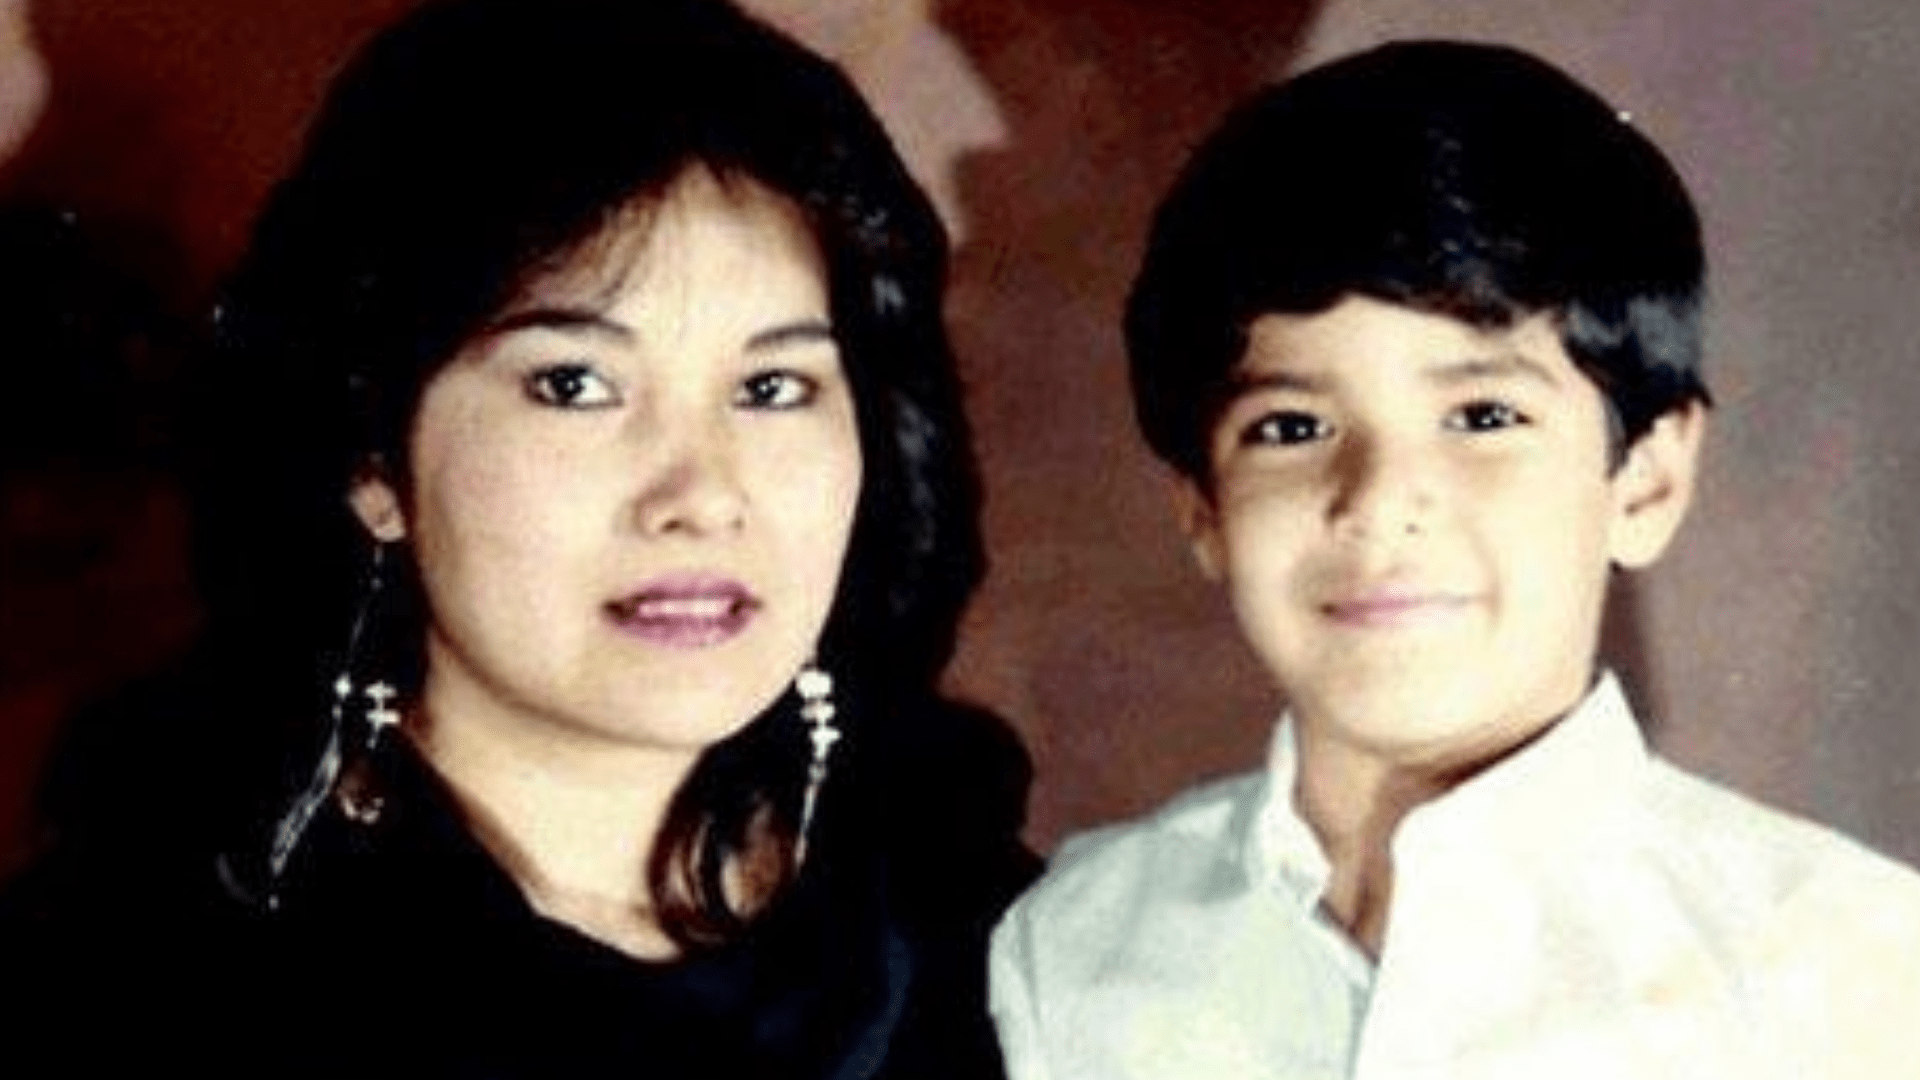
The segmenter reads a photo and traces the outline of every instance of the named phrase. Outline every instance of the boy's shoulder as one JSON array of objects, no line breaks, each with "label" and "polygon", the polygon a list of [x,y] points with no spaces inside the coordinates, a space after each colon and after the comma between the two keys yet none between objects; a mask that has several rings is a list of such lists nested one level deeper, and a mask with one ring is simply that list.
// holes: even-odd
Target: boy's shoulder
[{"label": "boy's shoulder", "polygon": [[1911,1069],[1911,1037],[1920,1017],[1920,873],[1840,833],[1794,813],[1775,808],[1659,760],[1643,810],[1660,823],[1648,833],[1670,897],[1692,912],[1716,969],[1738,972],[1741,984],[1792,1032],[1784,1041],[1828,1076],[1905,1076]]},{"label": "boy's shoulder", "polygon": [[1118,909],[1133,909],[1156,898],[1196,898],[1243,885],[1246,875],[1244,863],[1248,834],[1270,787],[1267,772],[1256,770],[1192,787],[1145,815],[1074,834],[1060,844],[1041,879],[1017,902],[1010,921],[1097,926],[1112,919]]},{"label": "boy's shoulder", "polygon": [[1674,888],[1688,891],[1692,903],[1721,909],[1728,923],[1758,931],[1748,944],[1773,959],[1816,951],[1852,962],[1884,961],[1888,947],[1904,953],[1920,949],[1920,872],[1841,833],[1795,813],[1768,805],[1658,758],[1642,809],[1658,825],[1647,830],[1649,854],[1665,866]]},{"label": "boy's shoulder", "polygon": [[1731,885],[1742,885],[1772,895],[1829,879],[1877,882],[1920,902],[1920,873],[1840,832],[1797,813],[1768,804],[1656,756],[1643,812],[1666,823],[1657,833],[1702,872]]}]

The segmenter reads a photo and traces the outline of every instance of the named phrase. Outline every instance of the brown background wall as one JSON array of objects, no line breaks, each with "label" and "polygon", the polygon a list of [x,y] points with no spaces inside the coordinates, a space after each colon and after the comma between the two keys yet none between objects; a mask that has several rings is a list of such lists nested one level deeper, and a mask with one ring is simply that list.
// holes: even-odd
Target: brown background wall
[{"label": "brown background wall", "polygon": [[[1303,62],[1388,37],[1424,34],[1508,40],[1540,50],[1595,83],[1672,152],[1702,201],[1716,273],[1709,357],[1720,403],[1704,500],[1675,558],[1626,595],[1609,646],[1658,715],[1656,738],[1679,759],[1920,861],[1920,665],[1914,664],[1920,581],[1905,573],[1907,546],[1920,536],[1920,379],[1909,321],[1920,249],[1920,10],[1896,0],[1674,0],[1637,4],[1500,0],[752,0],[842,61],[866,87],[961,236],[951,309],[987,471],[993,574],[972,615],[953,687],[1005,714],[1024,735],[1037,765],[1030,834],[1045,849],[1065,831],[1154,804],[1188,781],[1255,762],[1278,703],[1236,641],[1221,606],[1190,570],[1155,469],[1132,435],[1116,328],[1119,305],[1153,201],[1190,143],[1240,93]],[[75,208],[88,248],[128,289],[69,289],[160,315],[190,310],[240,243],[255,203],[294,150],[302,121],[346,49],[410,0],[30,0],[54,82],[48,112],[0,183],[6,204]],[[0,866],[22,850],[26,791],[57,718],[85,696],[155,662],[186,639],[195,617],[181,562],[183,527],[167,467],[171,342],[164,319],[133,335],[124,365],[137,392],[103,406],[6,348],[2,422],[44,435],[8,458],[0,538]]]}]

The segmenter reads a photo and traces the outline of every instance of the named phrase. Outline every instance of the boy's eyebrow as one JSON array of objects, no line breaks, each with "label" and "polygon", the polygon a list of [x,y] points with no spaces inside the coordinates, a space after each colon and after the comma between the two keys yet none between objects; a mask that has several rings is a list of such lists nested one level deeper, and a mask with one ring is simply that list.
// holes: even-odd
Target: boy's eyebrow
[{"label": "boy's eyebrow", "polygon": [[1230,376],[1225,390],[1228,398],[1265,391],[1288,391],[1311,392],[1324,390],[1328,381],[1316,375],[1283,370],[1264,370],[1256,371],[1236,370]]},{"label": "boy's eyebrow", "polygon": [[[1447,386],[1484,379],[1522,378],[1552,387],[1560,386],[1560,380],[1548,366],[1521,352],[1507,352],[1489,356],[1473,356],[1439,361],[1424,368],[1420,375],[1427,382]],[[1228,398],[1266,391],[1290,391],[1310,393],[1328,390],[1330,380],[1316,373],[1281,370],[1240,370],[1233,373],[1226,388]]]},{"label": "boy's eyebrow", "polygon": [[[637,335],[631,328],[599,311],[583,307],[549,306],[528,308],[510,313],[485,325],[478,336],[499,336],[530,329],[608,338],[623,344],[632,342]],[[836,342],[831,323],[821,318],[803,317],[790,322],[778,324],[755,333],[744,343],[746,351],[769,351],[788,346],[822,342],[831,344]]]},{"label": "boy's eyebrow", "polygon": [[1465,358],[1443,362],[1429,367],[1423,375],[1428,381],[1442,385],[1451,385],[1484,379],[1521,378],[1555,388],[1561,385],[1561,380],[1548,366],[1521,352],[1505,352],[1493,356]]}]

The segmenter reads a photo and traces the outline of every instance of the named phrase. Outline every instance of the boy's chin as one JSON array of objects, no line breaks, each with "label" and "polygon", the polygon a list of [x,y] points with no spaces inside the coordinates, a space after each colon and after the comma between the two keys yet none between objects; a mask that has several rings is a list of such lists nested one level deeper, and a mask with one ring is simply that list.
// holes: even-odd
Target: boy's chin
[{"label": "boy's chin", "polygon": [[1296,711],[1297,722],[1319,739],[1335,741],[1382,764],[1422,771],[1472,771],[1506,755],[1550,726],[1565,710],[1551,707],[1533,708],[1528,703],[1490,700],[1483,687],[1446,686],[1418,680],[1395,680],[1390,686],[1377,682],[1342,693],[1335,699]]}]

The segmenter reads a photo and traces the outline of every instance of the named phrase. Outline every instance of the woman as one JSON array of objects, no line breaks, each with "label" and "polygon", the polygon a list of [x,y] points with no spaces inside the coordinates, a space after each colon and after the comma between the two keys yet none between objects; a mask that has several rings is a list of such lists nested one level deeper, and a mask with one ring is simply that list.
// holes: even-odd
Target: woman
[{"label": "woman", "polygon": [[199,746],[187,764],[161,769],[142,753],[64,788],[119,787],[114,801],[56,806],[68,844],[14,899],[18,965],[41,976],[40,1036],[76,1014],[138,1028],[139,1041],[91,1040],[69,1052],[273,1075],[942,1076],[998,1070],[980,998],[983,930],[1030,870],[1004,796],[980,829],[927,800],[928,763],[981,744],[931,692],[980,569],[975,482],[940,312],[946,244],[936,219],[857,93],[833,67],[722,3],[678,0],[455,0],[426,7],[372,42],[338,81],[293,173],[276,190],[225,295],[200,406],[210,431],[202,549],[210,634],[193,674],[142,710],[141,737]]}]

